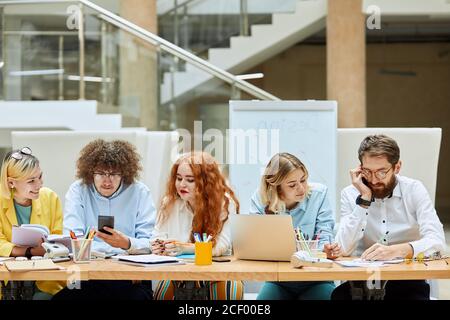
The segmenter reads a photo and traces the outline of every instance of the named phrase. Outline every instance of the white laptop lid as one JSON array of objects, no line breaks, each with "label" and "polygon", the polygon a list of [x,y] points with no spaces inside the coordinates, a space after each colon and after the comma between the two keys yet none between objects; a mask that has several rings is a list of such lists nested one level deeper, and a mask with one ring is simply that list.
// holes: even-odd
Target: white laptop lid
[{"label": "white laptop lid", "polygon": [[239,259],[277,261],[290,261],[291,256],[296,250],[295,235],[291,215],[255,215],[239,214],[230,216],[232,239],[234,256]]}]

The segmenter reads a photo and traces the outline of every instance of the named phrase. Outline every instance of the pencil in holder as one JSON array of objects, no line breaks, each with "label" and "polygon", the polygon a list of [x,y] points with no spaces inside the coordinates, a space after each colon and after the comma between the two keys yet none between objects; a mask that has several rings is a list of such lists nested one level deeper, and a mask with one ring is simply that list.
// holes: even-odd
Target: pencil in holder
[{"label": "pencil in holder", "polygon": [[92,239],[71,239],[72,250],[73,256],[73,261],[76,263],[86,263],[90,262],[91,255],[91,251]]},{"label": "pencil in holder", "polygon": [[304,251],[308,252],[311,256],[315,256],[319,250],[318,247],[318,240],[297,240],[296,243],[296,247],[297,251]]},{"label": "pencil in holder", "polygon": [[212,263],[212,242],[195,242],[195,265],[211,265]]}]

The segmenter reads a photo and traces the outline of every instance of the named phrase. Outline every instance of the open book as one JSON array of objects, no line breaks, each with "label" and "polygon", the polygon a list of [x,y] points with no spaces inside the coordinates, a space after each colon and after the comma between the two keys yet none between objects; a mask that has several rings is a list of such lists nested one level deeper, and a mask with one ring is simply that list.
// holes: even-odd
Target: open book
[{"label": "open book", "polygon": [[39,245],[43,241],[41,240],[46,240],[49,234],[49,230],[46,226],[35,224],[23,224],[20,226],[12,226],[12,240],[11,242],[18,246],[30,246],[34,247]]},{"label": "open book", "polygon": [[[30,246],[34,247],[39,245],[42,241],[55,242],[60,243],[71,249],[70,235],[66,235],[50,234],[49,230],[46,226],[42,225],[34,224],[23,224],[20,226],[13,226],[12,231],[12,240],[11,242],[18,246]],[[75,236],[80,237],[83,235],[78,233]]]}]

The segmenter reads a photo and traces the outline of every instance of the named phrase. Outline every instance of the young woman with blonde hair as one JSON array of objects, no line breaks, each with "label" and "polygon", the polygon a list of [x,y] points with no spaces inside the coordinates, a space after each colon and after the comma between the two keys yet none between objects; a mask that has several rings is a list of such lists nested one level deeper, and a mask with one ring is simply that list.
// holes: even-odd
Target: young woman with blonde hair
[{"label": "young woman with blonde hair", "polygon": [[[220,171],[218,164],[212,156],[204,152],[193,152],[181,156],[172,167],[165,195],[158,213],[152,245],[152,252],[156,254],[165,254],[175,256],[186,253],[194,253],[194,233],[207,234],[212,236],[213,256],[229,255],[231,251],[231,232],[229,222],[229,215],[239,213],[239,202]],[[199,281],[194,284],[197,288],[206,287],[209,292],[209,298],[218,300],[227,299],[231,300],[242,299],[243,293],[243,285],[241,281]],[[175,287],[183,286],[185,282],[168,280],[159,282],[155,291],[155,299],[164,300],[173,299],[175,294]],[[184,245],[174,244],[173,240],[183,243]]]},{"label": "young woman with blonde hair", "polygon": [[[334,218],[327,194],[327,187],[321,184],[308,182],[308,171],[303,163],[294,155],[287,153],[279,153],[272,157],[266,168],[259,187],[252,197],[250,212],[256,214],[287,214],[292,216],[294,229],[299,227],[305,238],[311,240],[318,237],[318,247],[326,253],[328,258],[333,259],[340,255],[340,247],[333,240]],[[258,299],[329,299],[335,285],[331,282],[266,282],[258,295]]]},{"label": "young woman with blonde hair", "polygon": [[[43,187],[43,174],[40,168],[38,159],[32,155],[31,148],[26,147],[8,152],[2,163],[0,175],[0,256],[7,257],[16,257],[23,256],[30,258],[33,256],[44,256],[45,250],[42,246],[26,247],[18,246],[11,242],[12,238],[12,227],[15,225],[30,224],[39,224],[47,227],[51,234],[62,234],[63,225],[62,220],[62,209],[60,201],[56,193],[47,188]],[[42,300],[48,300],[63,287],[59,282],[39,281],[35,283],[33,299]],[[3,297],[7,299],[14,297]]]}]

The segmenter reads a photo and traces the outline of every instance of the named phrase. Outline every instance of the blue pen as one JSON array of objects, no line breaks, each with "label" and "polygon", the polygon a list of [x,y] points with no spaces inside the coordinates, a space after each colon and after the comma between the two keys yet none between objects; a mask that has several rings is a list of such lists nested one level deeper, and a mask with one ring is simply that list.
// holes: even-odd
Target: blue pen
[{"label": "blue pen", "polygon": [[208,242],[206,241],[207,239],[207,234],[205,233],[203,233],[203,242]]},{"label": "blue pen", "polygon": [[88,226],[85,232],[85,239],[89,239],[88,238],[90,231],[90,227]]}]

